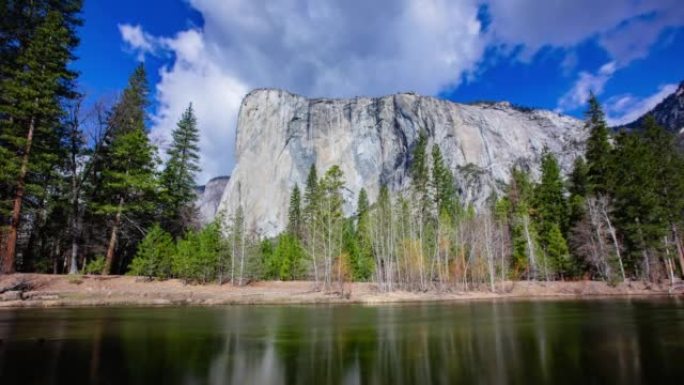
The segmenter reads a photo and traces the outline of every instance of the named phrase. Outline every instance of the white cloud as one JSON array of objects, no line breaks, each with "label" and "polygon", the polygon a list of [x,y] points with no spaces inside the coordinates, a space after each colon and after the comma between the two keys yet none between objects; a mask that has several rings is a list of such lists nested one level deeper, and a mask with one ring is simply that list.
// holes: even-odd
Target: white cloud
[{"label": "white cloud", "polygon": [[569,49],[588,39],[597,38],[601,47],[622,67],[633,60],[644,57],[665,28],[684,24],[684,3],[680,0],[584,0],[562,1],[514,0],[500,1],[486,0],[492,20],[491,32],[493,40],[505,45],[522,46],[523,57],[528,57],[544,47],[559,47]]},{"label": "white cloud", "polygon": [[[476,76],[486,48],[494,46],[505,52],[518,52],[518,60],[531,59],[543,47],[561,48],[568,55],[559,69],[571,76],[580,65],[575,49],[583,42],[595,38],[608,54],[610,61],[594,73],[580,72],[574,86],[558,100],[558,109],[569,111],[584,103],[590,90],[599,94],[616,70],[647,53],[665,28],[684,23],[684,2],[677,0],[584,0],[566,1],[502,0],[389,0],[379,1],[357,0],[335,1],[303,0],[188,0],[191,6],[201,14],[204,22],[202,27],[183,30],[172,36],[151,36],[140,25],[119,25],[122,38],[141,61],[146,54],[171,56],[170,63],[160,70],[161,80],[155,87],[159,108],[153,120],[153,134],[159,141],[166,139],[188,103],[194,102],[202,137],[202,182],[215,175],[230,173],[233,165],[236,118],[241,99],[251,88],[278,87],[309,96],[335,96],[379,95],[402,91],[414,91],[424,94],[435,94],[447,88],[458,86],[462,79]],[[485,34],[477,17],[481,4],[486,4],[492,21]]]},{"label": "white cloud", "polygon": [[668,96],[677,90],[677,84],[666,84],[659,87],[658,91],[653,94],[643,98],[636,97],[631,94],[618,95],[610,98],[605,103],[606,118],[608,125],[615,126],[631,123],[651,110],[659,103]]},{"label": "white cloud", "polygon": [[414,91],[426,94],[435,94],[446,87],[458,85],[463,75],[475,69],[485,47],[477,17],[478,0],[469,0],[456,3],[445,0],[430,0],[371,2],[363,0],[328,2],[308,0],[292,0],[276,2],[261,0],[190,0],[191,5],[202,14],[204,21],[203,29],[188,29],[170,37],[153,37],[137,26],[120,25],[122,37],[137,55],[171,53],[175,60],[160,70],[161,78],[155,89],[160,108],[153,120],[153,136],[159,141],[168,138],[183,110],[192,102],[196,110],[202,138],[201,147],[203,172],[199,179],[202,183],[212,176],[229,173],[235,163],[233,158],[236,120],[241,99],[250,89],[260,87],[278,87],[309,96],[335,96],[380,95],[403,91]]},{"label": "white cloud", "polygon": [[597,95],[601,94],[606,83],[615,73],[617,66],[615,62],[608,62],[600,67],[600,69],[594,74],[587,72],[580,72],[578,79],[570,90],[559,99],[557,110],[564,111],[573,110],[585,104],[591,92]]},{"label": "white cloud", "polygon": [[139,25],[119,24],[118,27],[122,38],[129,48],[136,52],[139,61],[144,61],[145,54],[152,53],[155,51],[155,47],[157,43],[153,37],[143,31],[142,27]]}]

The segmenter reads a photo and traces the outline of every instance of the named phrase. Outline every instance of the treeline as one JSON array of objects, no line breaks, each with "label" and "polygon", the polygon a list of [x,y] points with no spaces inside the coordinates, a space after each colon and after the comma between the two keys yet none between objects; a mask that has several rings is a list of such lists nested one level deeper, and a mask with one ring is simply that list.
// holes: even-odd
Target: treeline
[{"label": "treeline", "polygon": [[157,147],[149,140],[147,131],[149,92],[145,69],[140,64],[131,75],[127,86],[112,104],[97,102],[85,107],[85,96],[77,91],[77,73],[70,69],[78,41],[76,30],[82,23],[80,16],[82,2],[78,0],[56,1],[27,0],[2,2],[0,46],[0,254],[3,272],[26,271],[61,273],[95,272],[107,274],[125,272],[144,235],[155,232],[155,224],[178,238],[197,229],[194,201],[195,175],[198,171],[198,130],[192,106],[188,107],[178,124],[166,154],[166,162],[162,164]]},{"label": "treeline", "polygon": [[[477,208],[460,202],[452,170],[445,164],[439,145],[422,133],[412,149],[410,164],[411,186],[406,192],[392,193],[384,185],[372,205],[366,190],[359,191],[355,213],[345,218],[344,177],[339,167],[333,166],[320,178],[312,165],[303,191],[295,184],[291,194],[286,231],[274,239],[263,239],[245,229],[242,209],[232,218],[221,218],[206,231],[216,231],[216,254],[208,253],[198,265],[206,268],[191,274],[170,268],[144,271],[149,276],[172,276],[204,282],[210,280],[242,282],[246,279],[313,279],[321,288],[343,292],[345,281],[373,281],[383,290],[472,289],[500,290],[506,280],[559,280],[596,279],[615,284],[626,280],[673,281],[684,272],[681,235],[684,206],[684,159],[675,146],[673,136],[648,118],[642,130],[611,135],[597,100],[591,96],[586,122],[588,137],[585,154],[577,158],[572,173],[565,179],[555,156],[547,150],[542,153],[538,182],[532,178],[531,170],[516,168],[511,170],[512,177],[502,196],[492,196],[483,207]],[[182,261],[181,242],[177,251],[166,253],[175,257],[165,259],[163,253],[141,251],[133,266],[153,265],[168,266],[178,258]],[[142,243],[154,250],[159,249],[152,240]],[[171,239],[164,236],[164,246]]]}]

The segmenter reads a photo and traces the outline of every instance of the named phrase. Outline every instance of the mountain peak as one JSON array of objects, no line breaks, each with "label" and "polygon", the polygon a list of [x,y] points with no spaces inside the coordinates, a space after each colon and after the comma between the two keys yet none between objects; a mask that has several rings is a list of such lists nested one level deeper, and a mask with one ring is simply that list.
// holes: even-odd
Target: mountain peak
[{"label": "mountain peak", "polygon": [[682,134],[684,127],[684,81],[682,81],[674,92],[665,98],[650,111],[631,123],[627,124],[623,127],[631,129],[637,129],[641,127],[647,115],[651,115],[655,118],[656,122],[670,132]]}]

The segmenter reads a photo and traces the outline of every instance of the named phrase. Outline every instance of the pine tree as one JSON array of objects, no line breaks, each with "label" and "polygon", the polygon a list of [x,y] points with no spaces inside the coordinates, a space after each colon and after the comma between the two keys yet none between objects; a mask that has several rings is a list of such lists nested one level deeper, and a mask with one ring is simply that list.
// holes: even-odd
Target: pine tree
[{"label": "pine tree", "polygon": [[588,193],[587,188],[588,183],[587,178],[588,169],[584,158],[580,156],[575,159],[572,171],[569,178],[569,184],[568,189],[569,193],[568,206],[568,229],[570,229],[576,225],[582,218],[585,212],[584,203]]},{"label": "pine tree", "polygon": [[166,229],[174,236],[178,236],[185,232],[196,217],[194,202],[196,198],[195,188],[196,184],[195,179],[196,174],[200,171],[199,163],[199,132],[197,126],[197,122],[191,103],[183,114],[172,134],[173,140],[171,146],[167,151],[168,159],[164,170],[161,176],[161,184],[164,195],[164,207],[163,218]]},{"label": "pine tree", "polygon": [[549,230],[545,226],[555,223],[562,229],[565,228],[567,221],[567,203],[565,199],[564,183],[561,174],[560,167],[554,155],[545,149],[542,155],[541,168],[542,172],[540,184],[536,187],[535,196],[537,210],[537,214],[542,224],[542,228],[545,233]]},{"label": "pine tree", "polygon": [[[352,233],[356,247],[355,253],[348,246],[347,251],[351,258],[352,272],[354,279],[359,280],[368,280],[372,276],[373,270],[373,263],[372,236],[370,226],[370,206],[366,190],[362,188],[359,193],[356,213],[357,217],[355,233]],[[353,229],[353,223],[350,223],[349,230]]]},{"label": "pine tree", "polygon": [[420,206],[419,210],[422,216],[427,218],[429,209],[430,207],[428,190],[430,178],[427,148],[427,135],[421,131],[412,153],[410,171],[412,179],[412,183],[413,191],[416,201]]},{"label": "pine tree", "polygon": [[296,183],[292,190],[290,197],[290,202],[288,212],[288,227],[287,227],[289,234],[299,239],[302,233],[302,224],[301,201],[300,190]]},{"label": "pine tree", "polygon": [[2,248],[3,272],[14,272],[17,237],[24,201],[27,195],[43,195],[47,177],[55,171],[55,164],[60,157],[62,133],[59,122],[63,112],[61,106],[64,99],[75,97],[73,82],[77,75],[67,67],[72,58],[72,33],[59,12],[48,12],[17,57],[12,68],[3,67],[1,80],[0,110],[0,185],[5,196],[13,201],[11,207],[0,207],[0,218],[9,220],[5,243]]},{"label": "pine tree", "polygon": [[659,183],[658,167],[656,155],[650,150],[638,133],[623,133],[616,138],[616,147],[614,155],[614,163],[621,165],[615,169],[615,182],[613,186],[613,194],[615,221],[623,236],[629,255],[628,261],[646,276],[650,275],[651,258],[654,251],[661,245],[661,241],[667,232],[667,227],[665,209],[661,203],[656,187]]},{"label": "pine tree", "polygon": [[432,149],[432,158],[433,162],[432,173],[432,182],[434,187],[435,197],[434,196],[438,215],[446,214],[448,217],[452,217],[456,214],[458,206],[458,198],[455,189],[454,177],[450,169],[445,164],[439,147],[436,143]]},{"label": "pine tree", "polygon": [[546,256],[554,266],[554,270],[559,274],[561,279],[563,279],[572,273],[573,268],[566,240],[562,234],[559,226],[554,222],[550,227],[546,236],[545,244]]},{"label": "pine tree", "polygon": [[319,282],[319,270],[317,253],[318,247],[318,238],[321,234],[319,229],[320,213],[320,190],[318,180],[316,167],[312,163],[307,177],[304,198],[304,207],[303,216],[306,233],[306,244],[308,253],[312,263],[315,283]]},{"label": "pine tree", "polygon": [[663,213],[664,217],[663,225],[668,227],[664,231],[668,233],[665,247],[666,256],[670,255],[669,247],[673,244],[674,248],[671,254],[676,254],[679,264],[681,274],[684,276],[684,247],[679,233],[684,221],[684,154],[677,148],[674,136],[658,125],[653,116],[649,115],[644,121],[643,134],[643,140],[649,151],[653,156],[653,160],[656,184],[655,191],[658,200],[659,212]]},{"label": "pine tree", "polygon": [[608,130],[602,109],[593,92],[588,100],[589,108],[587,112],[586,126],[590,131],[590,135],[587,141],[586,147],[587,175],[587,184],[588,192],[595,194],[607,194],[610,177],[611,162],[610,159],[611,147],[608,138]]},{"label": "pine tree", "polygon": [[139,276],[156,277],[164,279],[169,278],[172,273],[172,259],[176,252],[173,238],[156,223],[150,228],[145,237],[140,243],[136,254],[130,265],[129,274]]},{"label": "pine tree", "polygon": [[155,211],[158,197],[158,181],[156,177],[156,150],[150,143],[145,130],[145,108],[147,104],[147,87],[145,70],[141,65],[136,68],[122,97],[113,110],[108,121],[110,135],[108,148],[101,156],[102,166],[99,199],[93,203],[95,210],[112,221],[106,255],[106,264],[104,274],[110,274],[113,270],[114,257],[119,233],[122,229],[124,215],[129,218],[128,224],[136,215],[142,220],[149,220],[150,214]]}]

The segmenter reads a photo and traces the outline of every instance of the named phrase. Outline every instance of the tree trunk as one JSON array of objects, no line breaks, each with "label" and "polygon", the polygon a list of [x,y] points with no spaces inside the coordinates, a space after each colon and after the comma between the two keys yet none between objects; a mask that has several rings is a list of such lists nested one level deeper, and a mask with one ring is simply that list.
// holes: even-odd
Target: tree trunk
[{"label": "tree trunk", "polygon": [[120,197],[119,203],[113,227],[111,232],[110,239],[106,255],[105,267],[102,274],[107,275],[111,274],[112,266],[113,265],[114,253],[117,240],[117,234],[119,229],[124,201],[123,197]]},{"label": "tree trunk", "polygon": [[619,244],[617,238],[616,232],[608,215],[606,211],[605,207],[602,207],[602,213],[606,222],[610,234],[613,241],[620,268],[623,283],[626,279],[625,272],[620,250]]},{"label": "tree trunk", "polygon": [[80,236],[81,228],[81,224],[80,211],[78,201],[78,194],[75,194],[72,203],[72,213],[71,236],[71,251],[69,267],[69,275],[78,274],[77,262],[78,256],[78,251],[79,247],[78,242]]},{"label": "tree trunk", "polygon": [[679,233],[677,228],[674,222],[671,226],[672,231],[675,244],[677,249],[678,255],[678,261],[679,261],[681,277],[684,278],[684,252],[681,241],[679,237]]},{"label": "tree trunk", "polygon": [[3,259],[3,265],[2,272],[9,275],[15,271],[15,259],[18,230],[20,224],[22,203],[25,190],[25,180],[28,169],[28,164],[29,156],[32,144],[35,127],[35,118],[31,116],[25,149],[22,159],[20,171],[18,178],[9,230],[7,236]]},{"label": "tree trunk", "polygon": [[243,285],[244,268],[245,248],[245,222],[243,218],[242,222],[241,237],[241,242],[240,247],[241,245],[240,260],[240,271],[239,286]]},{"label": "tree trunk", "polygon": [[529,265],[528,280],[536,278],[536,260],[534,252],[534,247],[529,230],[529,219],[527,215],[524,215],[523,218],[524,228],[527,246],[528,246],[528,255]]}]

